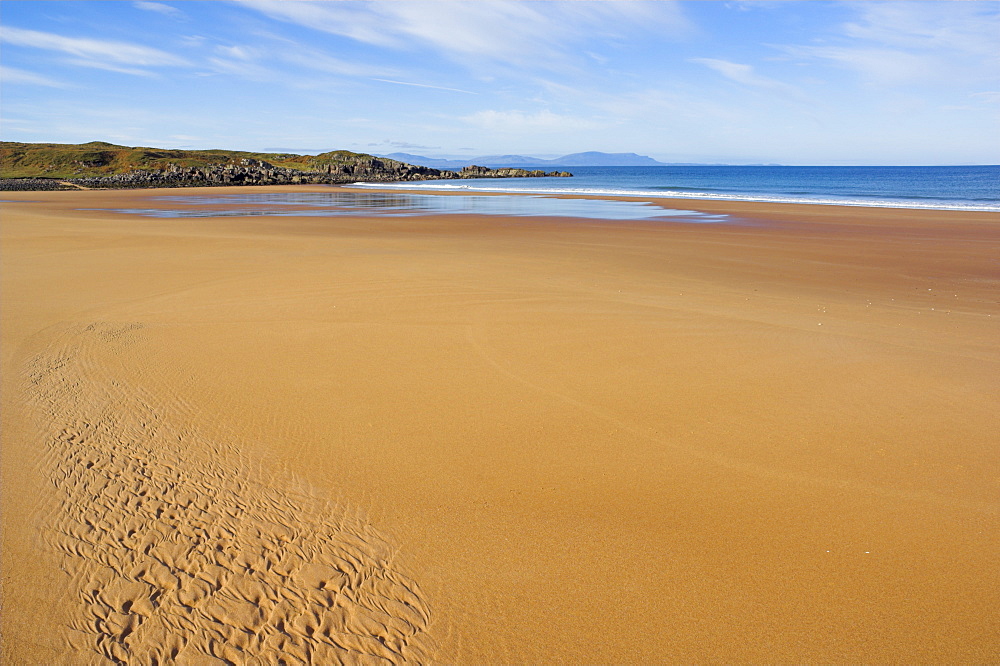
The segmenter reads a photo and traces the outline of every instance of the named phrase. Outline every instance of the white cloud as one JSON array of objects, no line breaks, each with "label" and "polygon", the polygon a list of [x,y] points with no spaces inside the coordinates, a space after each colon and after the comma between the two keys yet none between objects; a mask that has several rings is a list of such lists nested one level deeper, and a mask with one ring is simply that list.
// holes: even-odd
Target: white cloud
[{"label": "white cloud", "polygon": [[731,0],[724,3],[726,7],[736,9],[743,12],[762,9],[767,10],[779,8],[788,0]]},{"label": "white cloud", "polygon": [[970,97],[979,102],[986,104],[995,104],[1000,105],[1000,91],[985,91],[971,94]]},{"label": "white cloud", "polygon": [[860,15],[857,21],[845,24],[842,29],[848,37],[899,48],[919,50],[947,50],[996,57],[1000,34],[1000,10],[995,2],[859,2],[854,4]]},{"label": "white cloud", "polygon": [[[303,68],[319,72],[349,77],[360,77],[378,80],[386,80],[377,77],[401,76],[400,72],[394,69],[347,61],[336,58],[317,50],[305,49],[296,45],[292,48],[259,45],[252,47],[244,45],[222,46],[215,46],[216,56],[208,58],[207,62],[215,73],[228,74],[255,81],[279,81],[299,87],[327,86],[332,82],[326,77],[316,77],[310,74],[304,77],[298,75]],[[392,80],[386,82],[425,87],[438,87]],[[293,65],[292,70],[282,72],[281,64]]]},{"label": "white cloud", "polygon": [[585,51],[585,54],[600,65],[607,65],[610,61],[610,59],[600,54],[596,53],[592,51]]},{"label": "white cloud", "polygon": [[757,74],[751,65],[736,63],[718,59],[706,58],[692,58],[688,61],[707,66],[731,80],[746,86],[779,93],[798,98],[802,97],[802,93],[794,86]]},{"label": "white cloud", "polygon": [[189,48],[199,48],[205,45],[208,40],[207,37],[200,35],[188,35],[180,37],[180,43]]},{"label": "white cloud", "polygon": [[432,150],[439,149],[441,146],[434,146],[410,143],[410,142],[387,139],[385,139],[379,142],[371,142],[367,144],[367,147],[389,147],[394,149],[411,150],[419,149],[422,150]]},{"label": "white cloud", "polygon": [[940,108],[948,110],[959,110],[981,112],[985,111],[992,113],[996,111],[1000,111],[1000,91],[986,91],[969,94],[968,98],[972,101],[966,104],[956,104],[946,105]]},{"label": "white cloud", "polygon": [[158,76],[149,70],[136,68],[126,67],[113,63],[104,62],[95,60],[69,58],[61,62],[71,65],[96,69],[137,76],[153,77]]},{"label": "white cloud", "polygon": [[483,110],[461,118],[462,122],[491,131],[505,132],[558,131],[593,129],[600,127],[599,123],[586,119],[556,114],[546,110],[531,114],[516,110],[508,111]]},{"label": "white cloud", "polygon": [[182,11],[173,6],[158,2],[144,1],[137,1],[132,3],[134,7],[141,10],[153,12],[176,19],[186,19],[187,15]]},{"label": "white cloud", "polygon": [[217,52],[226,57],[247,61],[253,60],[257,58],[257,53],[255,49],[243,46],[220,46],[215,47]]},{"label": "white cloud", "polygon": [[835,46],[806,47],[785,47],[784,50],[791,55],[804,58],[825,60],[857,72],[870,82],[889,85],[912,83],[931,78],[938,79],[945,75],[941,64],[937,59],[924,54],[919,54],[885,48],[845,47]]},{"label": "white cloud", "polygon": [[240,6],[253,8],[271,17],[377,46],[416,50],[429,48],[466,64],[484,61],[545,68],[558,67],[569,57],[579,58],[581,44],[591,39],[622,39],[637,28],[670,38],[693,30],[675,2],[640,3],[628,2],[601,2],[541,3],[488,0],[473,2],[464,1],[351,3],[345,2],[305,2],[298,0],[245,0]]},{"label": "white cloud", "polygon": [[280,73],[258,64],[241,59],[236,60],[225,58],[209,57],[207,62],[215,73],[232,75],[254,81],[273,81],[286,78]]},{"label": "white cloud", "polygon": [[664,127],[672,128],[679,123],[687,127],[708,125],[715,127],[737,123],[742,116],[741,110],[730,105],[713,103],[697,94],[667,90],[660,88],[649,88],[622,95],[613,95],[598,93],[591,94],[589,102],[611,117],[627,120],[627,126],[642,127],[647,130],[654,128],[662,131]]},{"label": "white cloud", "polygon": [[282,49],[274,53],[274,57],[286,62],[302,67],[338,75],[357,77],[399,76],[399,72],[394,69],[366,64],[346,61],[318,51],[306,50],[299,47],[294,49]]},{"label": "white cloud", "polygon": [[408,86],[433,89],[442,90],[473,95],[479,94],[478,93],[461,89],[439,86],[400,81],[380,78],[373,78],[373,80],[386,83]]},{"label": "white cloud", "polygon": [[375,8],[361,7],[345,2],[320,3],[297,0],[243,0],[238,6],[255,9],[272,18],[300,25],[324,32],[343,36],[367,43],[383,46],[398,46],[398,40],[390,35],[391,29],[383,30],[380,26]]},{"label": "white cloud", "polygon": [[795,57],[817,61],[825,61],[856,72],[870,83],[881,85],[905,85],[917,83],[956,83],[997,79],[1000,72],[1000,4],[992,2],[856,2],[849,5],[857,11],[856,19],[839,26],[839,32],[824,44],[782,46],[776,47]]},{"label": "white cloud", "polygon": [[20,84],[59,88],[70,87],[66,84],[35,73],[15,68],[0,65],[0,83],[5,85],[10,84]]},{"label": "white cloud", "polygon": [[137,69],[137,66],[172,66],[189,64],[186,60],[154,48],[123,42],[61,36],[55,34],[0,25],[0,41],[8,44],[54,51],[73,56],[68,62],[75,65],[105,69],[130,74],[149,74],[144,70]]}]

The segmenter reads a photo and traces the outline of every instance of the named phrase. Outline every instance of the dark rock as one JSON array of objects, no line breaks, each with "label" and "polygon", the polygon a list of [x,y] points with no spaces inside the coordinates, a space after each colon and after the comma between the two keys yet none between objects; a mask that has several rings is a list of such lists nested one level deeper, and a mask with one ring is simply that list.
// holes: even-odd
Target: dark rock
[{"label": "dark rock", "polygon": [[279,167],[257,159],[243,159],[229,163],[199,167],[185,167],[173,164],[157,171],[137,170],[111,175],[75,178],[59,181],[54,179],[32,178],[6,179],[0,180],[0,190],[41,190],[82,188],[95,189],[121,189],[207,186],[306,184],[343,184],[355,182],[391,182],[445,179],[564,176],[572,174],[509,168],[492,169],[476,166],[465,167],[459,172],[417,166],[391,160],[366,157],[337,162],[318,159],[309,165],[313,170],[308,171]]},{"label": "dark rock", "polygon": [[552,172],[546,173],[541,170],[529,170],[511,167],[491,168],[473,165],[462,168],[458,173],[458,177],[463,178],[510,178],[533,177],[568,177],[572,175],[566,172]]},{"label": "dark rock", "polygon": [[10,178],[8,179],[0,179],[0,191],[30,191],[59,190],[78,189],[58,179],[48,178]]}]

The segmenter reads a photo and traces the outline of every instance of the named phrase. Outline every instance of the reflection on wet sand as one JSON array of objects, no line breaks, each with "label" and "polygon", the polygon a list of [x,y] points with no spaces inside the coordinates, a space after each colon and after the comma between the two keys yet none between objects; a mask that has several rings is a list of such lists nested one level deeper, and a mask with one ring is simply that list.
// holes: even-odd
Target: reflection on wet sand
[{"label": "reflection on wet sand", "polygon": [[163,218],[186,217],[300,216],[315,217],[372,214],[389,217],[446,214],[474,214],[478,215],[564,217],[615,220],[647,220],[666,219],[702,223],[727,221],[728,215],[666,208],[648,202],[514,195],[485,196],[481,195],[444,196],[407,193],[339,191],[328,192],[248,193],[217,196],[177,196],[155,197],[149,200],[184,206],[118,209],[117,212]]}]

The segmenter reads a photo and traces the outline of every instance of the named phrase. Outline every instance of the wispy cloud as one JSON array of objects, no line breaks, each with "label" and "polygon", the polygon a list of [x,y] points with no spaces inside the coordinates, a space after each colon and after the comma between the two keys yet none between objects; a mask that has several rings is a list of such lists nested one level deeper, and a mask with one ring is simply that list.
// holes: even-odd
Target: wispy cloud
[{"label": "wispy cloud", "polygon": [[856,2],[849,5],[857,11],[856,19],[841,25],[825,44],[789,45],[776,47],[792,56],[803,60],[824,61],[854,71],[870,83],[881,85],[903,85],[915,83],[953,83],[958,81],[995,80],[1000,69],[1000,5],[992,2]]},{"label": "wispy cloud", "polygon": [[432,146],[412,143],[404,141],[385,139],[380,142],[370,142],[367,147],[383,147],[383,146],[395,149],[410,150],[420,149],[421,150],[432,150],[439,149],[441,146]]},{"label": "wispy cloud", "polygon": [[237,45],[235,46],[220,46],[216,46],[216,51],[223,56],[240,60],[247,61],[255,60],[258,56],[257,50],[250,47]]},{"label": "wispy cloud", "polygon": [[238,3],[241,7],[254,9],[272,18],[329,33],[344,36],[358,41],[381,46],[399,46],[398,41],[391,33],[391,29],[386,30],[380,29],[377,19],[378,15],[376,8],[366,8],[344,2],[328,3],[306,2],[298,0],[244,0]]},{"label": "wispy cloud", "polygon": [[94,60],[68,58],[61,61],[65,64],[96,69],[135,76],[152,77],[158,77],[156,73],[150,70],[123,66],[115,63],[105,62]]},{"label": "wispy cloud", "polygon": [[725,6],[736,9],[740,11],[748,11],[762,9],[772,9],[780,7],[783,2],[787,2],[787,0],[728,0],[725,4]]},{"label": "wispy cloud", "polygon": [[19,84],[40,86],[56,88],[65,88],[70,87],[68,84],[31,72],[11,67],[0,65],[0,83],[5,85],[10,84]]},{"label": "wispy cloud", "polygon": [[985,91],[971,94],[970,97],[982,103],[1000,105],[1000,91]]},{"label": "wispy cloud", "polygon": [[298,47],[294,49],[281,49],[274,53],[273,57],[285,62],[317,71],[343,76],[372,78],[382,76],[399,76],[399,71],[395,69],[361,62],[353,62],[334,57],[320,51]]},{"label": "wispy cloud", "polygon": [[572,131],[599,128],[600,124],[592,120],[588,119],[557,114],[544,110],[534,113],[527,113],[517,110],[507,111],[483,110],[461,118],[463,122],[491,131],[506,132],[536,132],[541,130],[550,131]]},{"label": "wispy cloud", "polygon": [[689,91],[674,91],[656,87],[651,87],[643,90],[635,91],[622,95],[614,95],[598,92],[594,92],[589,95],[589,103],[608,116],[622,120],[633,126],[650,127],[663,126],[666,119],[666,126],[672,129],[678,126],[688,127],[707,124],[714,126],[729,125],[739,122],[741,115],[740,110],[728,104],[715,103]]},{"label": "wispy cloud", "polygon": [[781,49],[792,56],[807,59],[819,59],[855,71],[871,83],[888,85],[905,84],[928,79],[940,79],[944,74],[944,69],[939,60],[926,54],[921,54],[885,48],[850,46],[788,46]]},{"label": "wispy cloud", "polygon": [[283,80],[288,81],[288,77],[280,72],[253,62],[241,58],[209,57],[206,62],[214,73],[236,76],[240,78],[258,82]]},{"label": "wispy cloud", "polygon": [[124,42],[62,36],[56,34],[5,26],[0,28],[0,41],[11,45],[35,48],[62,53],[73,57],[65,62],[73,65],[96,68],[137,75],[147,75],[150,73],[138,67],[176,66],[189,64],[187,60],[155,48]]},{"label": "wispy cloud", "polygon": [[688,61],[706,66],[727,78],[742,85],[767,91],[780,93],[791,97],[802,98],[803,96],[799,89],[789,84],[758,74],[751,65],[731,62],[725,60],[708,58],[692,58]]},{"label": "wispy cloud", "polygon": [[922,50],[948,50],[997,57],[997,46],[1000,39],[1000,7],[994,2],[934,2],[912,3],[890,2],[857,2],[853,4],[859,12],[858,20],[843,25],[844,34],[852,38],[899,48]]},{"label": "wispy cloud", "polygon": [[137,1],[132,3],[135,8],[146,11],[154,12],[175,19],[186,19],[189,17],[184,12],[174,6],[159,2],[145,1]]},{"label": "wispy cloud", "polygon": [[477,95],[478,93],[471,91],[461,89],[425,84],[378,78],[373,78],[372,80],[386,83],[409,86],[441,90],[456,92],[473,95]]},{"label": "wispy cloud", "polygon": [[[219,45],[214,48],[215,55],[205,61],[215,73],[232,75],[254,81],[272,81],[299,87],[328,86],[331,82],[329,78],[318,79],[312,74],[303,76],[302,69],[345,77],[385,80],[377,77],[401,76],[397,69],[339,59],[319,50],[304,48],[294,44],[277,46],[260,42],[253,46],[243,45]],[[393,80],[388,82],[418,85]]]},{"label": "wispy cloud", "polygon": [[270,17],[376,46],[400,49],[430,49],[466,64],[485,61],[543,68],[557,66],[568,56],[579,57],[578,48],[585,38],[624,39],[626,34],[637,29],[653,31],[665,39],[691,31],[692,27],[674,2],[640,3],[625,2],[603,3],[535,3],[486,0],[475,2],[385,2],[381,3],[305,2],[298,0],[245,0],[240,6],[253,8]]},{"label": "wispy cloud", "polygon": [[953,104],[940,107],[946,110],[957,110],[995,113],[1000,111],[1000,91],[985,91],[968,95],[969,103],[963,104]]}]

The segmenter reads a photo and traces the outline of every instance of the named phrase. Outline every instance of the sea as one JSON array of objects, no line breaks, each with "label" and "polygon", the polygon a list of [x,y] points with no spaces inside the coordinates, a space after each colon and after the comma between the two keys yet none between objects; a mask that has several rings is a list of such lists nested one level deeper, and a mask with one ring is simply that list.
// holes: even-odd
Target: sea
[{"label": "sea", "polygon": [[360,183],[356,186],[383,190],[400,189],[433,191],[592,195],[654,197],[681,199],[769,202],[899,208],[982,211],[1000,211],[1000,166],[698,166],[586,167],[545,167],[546,171],[571,171],[573,178],[516,178],[405,182],[401,183]]},{"label": "sea", "polygon": [[[420,181],[392,183],[356,183],[349,187],[332,186],[321,192],[259,192],[251,188],[239,193],[159,196],[151,197],[148,203],[170,202],[172,206],[119,210],[126,213],[155,217],[286,216],[333,217],[351,215],[390,217],[436,214],[467,214],[505,216],[542,216],[607,220],[669,220],[682,223],[742,223],[731,216],[687,209],[674,202],[667,206],[653,204],[657,198],[790,203],[912,209],[927,209],[1000,212],[1000,166],[868,167],[708,166],[661,166],[653,167],[572,167],[573,177],[547,177]],[[561,194],[591,195],[595,198],[560,198]],[[644,200],[613,200],[613,196],[633,196]],[[443,191],[464,196],[434,196]]]}]

